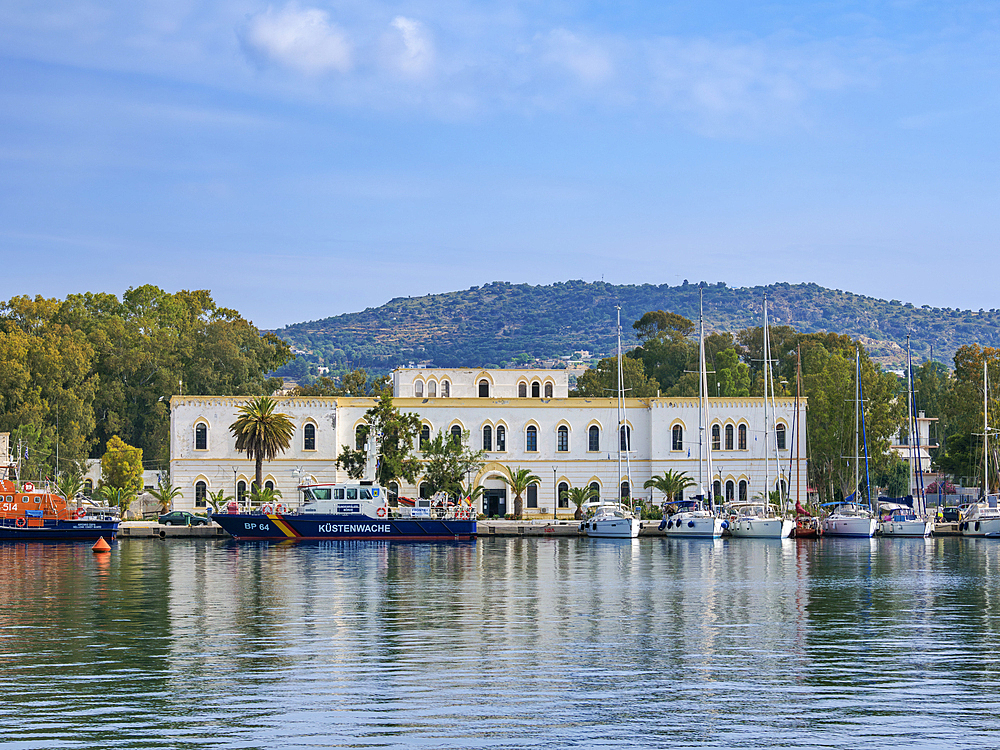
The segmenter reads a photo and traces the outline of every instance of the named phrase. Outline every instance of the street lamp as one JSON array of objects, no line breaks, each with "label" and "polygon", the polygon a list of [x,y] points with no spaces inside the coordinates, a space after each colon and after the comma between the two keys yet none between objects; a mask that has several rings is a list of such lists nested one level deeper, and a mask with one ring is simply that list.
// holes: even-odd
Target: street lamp
[{"label": "street lamp", "polygon": [[553,518],[554,524],[557,520],[557,514],[559,498],[558,496],[557,473],[557,468],[553,465],[553,481],[554,493],[555,497],[553,509]]}]

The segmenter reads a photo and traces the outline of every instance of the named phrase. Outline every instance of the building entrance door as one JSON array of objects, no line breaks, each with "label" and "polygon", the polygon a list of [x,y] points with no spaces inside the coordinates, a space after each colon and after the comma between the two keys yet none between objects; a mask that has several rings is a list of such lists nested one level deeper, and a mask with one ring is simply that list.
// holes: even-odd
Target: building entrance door
[{"label": "building entrance door", "polygon": [[507,513],[506,506],[506,489],[485,489],[483,493],[483,509],[484,515],[488,518],[496,516],[502,517]]}]

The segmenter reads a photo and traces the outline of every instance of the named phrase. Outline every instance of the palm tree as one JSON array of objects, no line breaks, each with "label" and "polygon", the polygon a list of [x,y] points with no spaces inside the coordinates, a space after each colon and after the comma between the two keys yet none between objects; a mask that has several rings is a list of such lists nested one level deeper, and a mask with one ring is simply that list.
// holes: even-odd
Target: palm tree
[{"label": "palm tree", "polygon": [[65,472],[59,478],[57,482],[57,487],[58,493],[64,497],[68,503],[74,502],[75,498],[78,493],[82,492],[84,485],[82,477],[72,472]]},{"label": "palm tree", "polygon": [[599,496],[598,491],[591,487],[588,486],[584,487],[574,487],[567,490],[562,493],[561,497],[570,501],[576,506],[576,511],[574,517],[577,519],[583,518],[582,505],[592,499]]},{"label": "palm tree", "polygon": [[686,472],[676,472],[672,470],[668,470],[661,476],[654,475],[644,483],[643,488],[654,488],[663,493],[668,501],[674,500],[677,494],[682,492],[687,488],[695,485],[695,481],[688,476]]},{"label": "palm tree", "polygon": [[266,504],[274,506],[283,494],[276,488],[265,487],[259,490],[255,487],[251,494],[251,502],[261,507]]},{"label": "palm tree", "polygon": [[131,504],[136,498],[136,494],[127,488],[107,486],[103,486],[99,491],[101,496],[106,504],[110,507],[118,507],[120,516],[124,520]]},{"label": "palm tree", "polygon": [[168,513],[171,509],[173,499],[182,495],[181,488],[171,486],[169,482],[169,477],[165,479],[161,478],[156,489],[151,490],[149,494],[153,496],[158,502],[161,513]]},{"label": "palm tree", "polygon": [[227,506],[228,502],[235,498],[231,495],[227,495],[225,489],[221,489],[213,493],[208,493],[208,499],[216,510],[222,511]]},{"label": "palm tree", "polygon": [[507,475],[500,478],[510,487],[512,492],[515,496],[514,511],[515,518],[520,519],[523,511],[523,505],[522,496],[529,486],[533,484],[540,483],[540,479],[529,470],[520,468],[513,470],[508,466],[503,466]]},{"label": "palm tree", "polygon": [[289,447],[294,428],[288,414],[274,412],[278,402],[269,397],[263,396],[248,401],[239,410],[238,418],[229,428],[236,438],[236,450],[247,454],[255,463],[255,487],[263,487],[263,460],[270,461]]}]

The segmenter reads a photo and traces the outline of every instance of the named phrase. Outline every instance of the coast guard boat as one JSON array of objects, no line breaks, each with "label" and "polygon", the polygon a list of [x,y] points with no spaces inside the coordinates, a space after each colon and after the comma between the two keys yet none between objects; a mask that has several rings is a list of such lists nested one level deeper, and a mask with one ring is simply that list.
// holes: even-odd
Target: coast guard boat
[{"label": "coast guard boat", "polygon": [[274,506],[265,505],[258,511],[248,513],[230,512],[213,514],[212,519],[237,540],[354,540],[445,541],[474,539],[477,534],[476,515],[472,506],[464,503],[452,505],[443,502],[429,507],[390,508],[386,491],[373,482],[362,481],[353,483],[302,485],[298,488],[306,498],[301,506],[291,509],[281,503]]},{"label": "coast guard boat", "polygon": [[117,515],[97,509],[86,509],[72,506],[60,495],[47,489],[38,489],[30,482],[24,482],[18,487],[16,467],[12,464],[0,469],[0,541],[95,541],[102,536],[107,541],[114,541],[120,520]]}]

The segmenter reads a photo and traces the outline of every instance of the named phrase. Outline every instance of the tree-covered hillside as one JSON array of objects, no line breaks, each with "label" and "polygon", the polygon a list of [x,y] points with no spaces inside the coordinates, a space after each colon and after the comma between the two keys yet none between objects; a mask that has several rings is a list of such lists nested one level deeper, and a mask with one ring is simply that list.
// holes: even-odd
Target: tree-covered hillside
[{"label": "tree-covered hillside", "polygon": [[[275,332],[295,348],[306,352],[296,365],[323,364],[336,371],[351,366],[382,372],[410,362],[430,361],[439,366],[484,366],[529,359],[551,359],[584,349],[596,356],[612,352],[615,345],[615,305],[621,305],[624,341],[627,347],[637,343],[631,323],[650,310],[665,310],[698,320],[698,285],[616,285],[600,282],[568,281],[545,286],[496,282],[462,291],[392,300],[381,307],[286,327]],[[949,363],[956,349],[967,344],[1000,345],[1000,312],[992,310],[967,311],[877,299],[809,284],[775,284],[764,287],[732,288],[720,283],[705,286],[704,304],[707,329],[717,331],[733,331],[760,324],[763,295],[768,293],[772,325],[789,325],[801,332],[829,331],[860,338],[876,360],[887,366],[901,363],[907,334],[917,360],[933,357]]]}]

